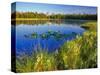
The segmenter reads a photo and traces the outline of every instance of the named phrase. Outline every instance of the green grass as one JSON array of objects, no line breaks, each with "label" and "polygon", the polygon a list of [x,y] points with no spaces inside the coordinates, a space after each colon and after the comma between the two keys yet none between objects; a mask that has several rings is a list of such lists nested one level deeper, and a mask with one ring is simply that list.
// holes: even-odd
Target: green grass
[{"label": "green grass", "polygon": [[93,68],[97,66],[97,39],[96,32],[92,32],[88,31],[84,33],[82,37],[81,36],[77,36],[77,38],[76,39],[65,43],[61,48],[59,54],[64,62],[64,66],[69,69],[73,69],[88,68]]},{"label": "green grass", "polygon": [[55,64],[56,61],[54,57],[53,58],[53,54],[50,54],[45,51],[41,50],[41,51],[34,52],[31,56],[25,55],[20,56],[22,57],[17,57],[16,64],[16,71],[19,72],[28,72],[37,71],[35,72],[42,71],[47,71],[56,70],[56,64],[55,66],[56,62]]},{"label": "green grass", "polygon": [[17,57],[16,62],[16,71],[19,72],[28,72],[37,71],[35,72],[40,71],[46,71],[59,70],[76,69],[92,68],[96,68],[97,66],[97,33],[93,26],[95,26],[96,29],[96,24],[95,22],[91,23],[87,22],[89,23],[85,23],[84,26],[88,26],[89,27],[87,31],[81,36],[78,35],[77,34],[76,39],[63,43],[65,44],[58,50],[57,50],[53,53],[49,53],[44,50],[40,50],[35,52],[30,56],[24,54],[24,55]]},{"label": "green grass", "polygon": [[88,29],[86,30],[96,31],[97,29],[97,22],[95,21],[91,22],[87,22],[81,25],[81,27]]}]

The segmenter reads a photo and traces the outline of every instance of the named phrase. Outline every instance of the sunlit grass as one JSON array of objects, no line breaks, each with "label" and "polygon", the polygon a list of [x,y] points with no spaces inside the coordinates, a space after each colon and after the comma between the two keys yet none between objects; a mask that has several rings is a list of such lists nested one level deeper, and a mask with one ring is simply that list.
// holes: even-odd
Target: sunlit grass
[{"label": "sunlit grass", "polygon": [[69,69],[73,69],[86,68],[93,68],[97,67],[97,39],[96,32],[93,31],[93,32],[88,31],[84,33],[82,37],[81,36],[77,36],[77,38],[76,39],[65,43],[61,48],[59,54],[60,54],[62,59],[63,59],[65,67]]},{"label": "sunlit grass", "polygon": [[97,29],[97,22],[95,21],[91,21],[93,22],[87,22],[81,25],[82,27],[88,29],[86,30],[96,31]]},{"label": "sunlit grass", "polygon": [[55,64],[56,61],[52,54],[50,54],[45,51],[41,50],[42,51],[34,52],[31,56],[27,55],[24,55],[17,57],[16,64],[16,68],[17,72],[26,72],[39,71],[47,71],[56,70],[56,64],[55,66],[56,62]]}]

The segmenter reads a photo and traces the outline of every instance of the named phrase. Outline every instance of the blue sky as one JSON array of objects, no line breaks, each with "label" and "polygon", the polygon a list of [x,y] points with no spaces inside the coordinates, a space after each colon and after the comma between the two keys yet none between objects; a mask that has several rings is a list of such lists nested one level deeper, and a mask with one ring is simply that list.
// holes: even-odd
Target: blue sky
[{"label": "blue sky", "polygon": [[60,13],[63,14],[61,13],[66,14],[84,14],[82,13],[89,14],[96,14],[97,12],[97,8],[96,7],[82,6],[67,5],[63,5],[51,4],[35,3],[31,3],[21,2],[17,2],[16,5],[16,11],[23,12],[29,12],[27,11],[31,12],[29,11],[33,12],[46,13],[48,12],[49,14],[56,13],[54,14],[59,13]]}]

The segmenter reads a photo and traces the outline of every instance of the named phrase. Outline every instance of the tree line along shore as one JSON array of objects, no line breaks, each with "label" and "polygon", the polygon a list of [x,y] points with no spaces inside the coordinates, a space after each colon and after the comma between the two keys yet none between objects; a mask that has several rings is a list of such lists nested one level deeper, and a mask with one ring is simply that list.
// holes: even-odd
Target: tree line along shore
[{"label": "tree line along shore", "polygon": [[74,19],[87,20],[97,20],[97,14],[50,14],[46,13],[45,15],[45,13],[31,12],[13,12],[11,15],[11,19],[14,20],[52,20],[56,19],[54,20],[65,19]]}]

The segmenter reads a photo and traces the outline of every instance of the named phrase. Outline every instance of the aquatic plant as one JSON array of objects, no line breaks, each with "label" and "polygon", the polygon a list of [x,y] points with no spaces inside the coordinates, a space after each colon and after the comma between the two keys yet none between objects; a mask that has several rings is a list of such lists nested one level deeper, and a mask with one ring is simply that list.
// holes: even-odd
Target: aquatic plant
[{"label": "aquatic plant", "polygon": [[45,33],[44,33],[39,36],[43,39],[47,39],[51,36]]},{"label": "aquatic plant", "polygon": [[73,36],[73,37],[79,34],[75,33],[77,32],[73,32],[70,34],[61,33],[60,31],[52,31],[48,30],[50,31],[40,34],[35,33],[35,32],[29,35],[24,35],[24,37],[29,38],[34,38],[32,39],[37,38],[39,37],[43,39],[47,39],[51,37],[55,38],[56,40],[60,40],[65,38]]},{"label": "aquatic plant", "polygon": [[27,38],[37,38],[38,36],[38,34],[34,32],[34,33],[27,35],[25,33],[24,37]]},{"label": "aquatic plant", "polygon": [[37,38],[38,36],[38,34],[36,33],[32,33],[31,36],[31,38]]}]

